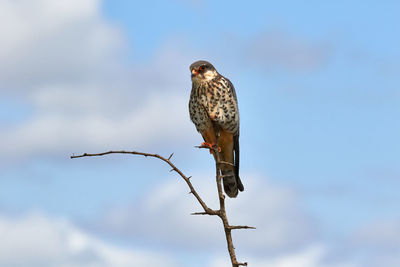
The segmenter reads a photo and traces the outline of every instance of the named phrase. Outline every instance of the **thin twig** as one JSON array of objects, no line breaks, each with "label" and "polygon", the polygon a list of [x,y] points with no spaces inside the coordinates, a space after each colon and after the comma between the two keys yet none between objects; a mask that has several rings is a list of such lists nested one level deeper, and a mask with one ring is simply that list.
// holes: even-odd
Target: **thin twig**
[{"label": "thin twig", "polygon": [[238,225],[236,226],[229,226],[228,228],[232,230],[235,229],[256,229],[255,227],[247,226]]},{"label": "thin twig", "polygon": [[[202,199],[194,188],[190,180],[191,176],[188,177],[184,175],[182,171],[175,166],[170,160],[173,156],[173,152],[168,158],[166,158],[157,154],[153,154],[149,153],[133,151],[126,151],[122,150],[88,154],[90,153],[85,153],[81,155],[72,155],[71,159],[85,157],[102,156],[110,154],[124,154],[141,155],[141,156],[157,158],[165,162],[172,168],[170,171],[174,171],[178,173],[185,181],[190,189],[190,193],[194,195],[199,203],[203,207],[204,212],[195,212],[191,215],[206,215],[217,216],[221,218],[224,228],[229,253],[231,261],[233,267],[243,266],[247,266],[247,262],[241,263],[237,261],[233,244],[232,239],[231,230],[236,229],[255,229],[254,227],[246,226],[231,226],[228,221],[225,208],[225,197],[222,188],[221,181],[224,176],[225,175],[221,175],[220,165],[233,165],[232,163],[226,162],[220,160],[220,156],[218,148],[219,134],[219,130],[216,130],[217,135],[216,146],[212,148],[216,161],[216,179],[218,191],[220,206],[219,210],[214,210],[208,207]],[[210,148],[206,146],[199,146],[198,148]]]},{"label": "thin twig", "polygon": [[211,210],[207,212],[196,212],[190,214],[192,215],[215,215],[219,216],[219,210]]}]

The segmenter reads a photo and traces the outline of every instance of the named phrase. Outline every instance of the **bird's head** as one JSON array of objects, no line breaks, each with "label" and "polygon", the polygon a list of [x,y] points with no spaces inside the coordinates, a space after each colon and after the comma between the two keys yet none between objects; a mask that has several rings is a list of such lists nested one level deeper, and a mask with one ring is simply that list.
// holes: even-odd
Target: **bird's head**
[{"label": "bird's head", "polygon": [[218,76],[218,73],[212,64],[206,61],[202,60],[198,61],[197,61],[190,65],[191,77],[193,83],[200,83],[208,81],[213,79]]}]

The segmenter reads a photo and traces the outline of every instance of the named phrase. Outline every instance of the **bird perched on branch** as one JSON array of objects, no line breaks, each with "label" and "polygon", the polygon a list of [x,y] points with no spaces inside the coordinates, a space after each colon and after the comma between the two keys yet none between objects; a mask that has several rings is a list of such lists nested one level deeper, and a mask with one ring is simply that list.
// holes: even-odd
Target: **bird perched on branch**
[{"label": "bird perched on branch", "polygon": [[[219,130],[219,135],[218,151],[220,151],[220,160],[229,164],[221,164],[221,171],[223,175],[223,184],[225,193],[230,197],[235,198],[238,194],[238,190],[243,191],[244,189],[239,176],[239,115],[238,104],[235,89],[232,83],[226,78],[219,74],[212,64],[206,61],[201,60],[193,63],[190,67],[192,83],[192,87],[189,104],[190,117],[197,130],[202,136],[204,141],[201,146],[207,146],[213,148],[216,144],[216,130]],[[209,151],[213,154],[213,149]],[[214,155],[215,160],[217,155]]]}]

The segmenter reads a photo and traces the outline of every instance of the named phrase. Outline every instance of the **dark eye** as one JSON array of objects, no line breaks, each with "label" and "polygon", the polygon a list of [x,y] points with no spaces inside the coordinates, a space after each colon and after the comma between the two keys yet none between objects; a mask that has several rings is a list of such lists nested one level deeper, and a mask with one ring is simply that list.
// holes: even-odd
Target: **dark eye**
[{"label": "dark eye", "polygon": [[207,66],[203,65],[199,67],[199,70],[203,71],[204,69],[205,71],[206,67]]}]

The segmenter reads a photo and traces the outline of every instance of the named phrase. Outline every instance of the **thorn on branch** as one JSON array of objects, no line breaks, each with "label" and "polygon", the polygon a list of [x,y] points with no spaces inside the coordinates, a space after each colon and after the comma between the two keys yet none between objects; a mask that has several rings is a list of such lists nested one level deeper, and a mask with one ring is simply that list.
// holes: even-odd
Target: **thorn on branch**
[{"label": "thorn on branch", "polygon": [[174,154],[175,153],[171,153],[171,154],[168,158],[168,160],[170,160]]}]

